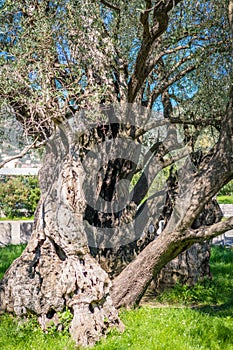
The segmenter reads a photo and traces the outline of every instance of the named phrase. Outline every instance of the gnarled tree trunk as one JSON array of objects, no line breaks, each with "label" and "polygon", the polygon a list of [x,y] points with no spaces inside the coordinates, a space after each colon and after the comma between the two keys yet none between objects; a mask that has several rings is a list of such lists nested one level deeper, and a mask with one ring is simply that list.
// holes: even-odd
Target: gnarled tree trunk
[{"label": "gnarled tree trunk", "polygon": [[42,195],[36,214],[34,231],[26,248],[20,258],[16,259],[5,275],[0,286],[0,300],[1,310],[14,313],[18,315],[25,315],[33,313],[39,316],[39,321],[44,329],[48,326],[48,322],[53,321],[60,328],[58,313],[68,308],[73,315],[70,331],[77,343],[84,345],[94,344],[112,326],[122,327],[109,293],[111,283],[107,274],[90,254],[83,222],[83,215],[85,203],[82,186],[84,178],[84,174],[81,162],[70,153],[71,143],[60,131],[49,144],[44,165],[39,175]]},{"label": "gnarled tree trunk", "polygon": [[[233,218],[212,225],[192,226],[196,219],[220,188],[233,178],[233,113],[233,92],[232,88],[226,113],[216,113],[217,101],[203,116],[204,107],[197,108],[196,114],[191,113],[192,103],[179,119],[173,112],[170,91],[176,91],[179,85],[186,90],[187,74],[197,69],[197,80],[192,81],[191,86],[201,86],[211,79],[211,85],[215,83],[208,71],[210,61],[205,59],[209,54],[214,63],[216,54],[225,51],[228,57],[230,37],[223,36],[221,31],[207,40],[203,51],[198,44],[206,31],[211,33],[216,23],[206,23],[204,16],[200,18],[200,26],[193,36],[176,30],[175,24],[181,21],[190,26],[186,16],[181,17],[178,5],[182,0],[164,0],[155,2],[147,1],[138,11],[136,2],[117,5],[107,1],[93,2],[65,2],[64,6],[42,1],[35,2],[35,6],[25,6],[25,2],[5,2],[0,15],[6,25],[3,33],[2,82],[0,88],[1,104],[10,106],[25,130],[36,141],[46,141],[53,131],[54,124],[61,126],[48,146],[45,164],[40,175],[42,196],[36,215],[34,232],[26,249],[5,274],[0,286],[0,309],[22,315],[32,312],[38,315],[43,328],[49,319],[59,323],[57,313],[67,307],[73,314],[71,332],[78,343],[85,345],[94,343],[112,325],[120,325],[115,307],[131,306],[139,302],[147,287],[167,263],[197,242],[202,242],[233,227]],[[210,123],[213,116],[213,125],[219,134],[218,141],[206,155],[197,169],[188,166],[189,160],[180,169],[179,190],[164,230],[156,239],[139,239],[151,216],[157,228],[167,191],[161,190],[145,199],[157,175],[163,170],[194,152],[199,129]],[[166,132],[160,131],[149,146],[141,142],[147,132],[163,126]],[[95,127],[87,133],[82,132],[81,123],[86,110],[89,115],[87,119],[94,121]],[[111,283],[107,274],[91,255],[105,257],[99,261],[103,265],[106,261],[106,270],[119,273]],[[150,114],[157,102],[163,105],[164,120]],[[131,195],[129,183],[138,170],[142,173]],[[120,102],[117,118],[109,117],[112,112],[109,103]],[[175,97],[177,106],[185,107],[187,94]],[[184,144],[180,143],[175,123],[182,124]],[[206,104],[200,89],[194,101]],[[140,165],[140,154],[142,146],[146,146],[143,160]],[[186,122],[196,129],[189,134]],[[188,10],[194,20],[198,14],[194,11]],[[171,23],[169,17],[172,10],[176,10]],[[230,5],[229,18],[232,23],[232,5]],[[97,172],[91,177],[95,165],[99,166]],[[100,108],[101,112],[93,110],[96,103]],[[218,17],[226,25],[221,13]],[[117,261],[119,251],[123,258]],[[131,104],[139,103],[135,110]],[[161,40],[170,23],[169,30]],[[180,39],[184,35],[183,47]],[[218,50],[212,50],[216,43]],[[99,157],[94,156],[94,148]],[[217,13],[213,6],[213,15]],[[72,121],[70,116],[77,116]],[[126,142],[121,142],[124,135]]]},{"label": "gnarled tree trunk", "polygon": [[[134,196],[126,196],[127,201],[125,204],[125,178],[129,183],[135,171],[134,164],[138,162],[140,152],[140,140],[134,136],[138,130],[134,125],[129,126],[110,122],[107,132],[106,125],[96,126],[85,133],[78,130],[72,131],[72,121],[68,120],[59,129],[48,145],[44,166],[40,173],[40,183],[42,195],[35,219],[35,228],[28,246],[20,258],[15,261],[5,275],[0,287],[0,299],[1,309],[21,316],[30,312],[37,314],[43,327],[52,320],[59,325],[58,312],[68,308],[73,314],[70,330],[77,342],[84,345],[93,344],[102,335],[106,333],[109,326],[121,326],[116,309],[122,305],[131,306],[139,302],[148,286],[166,264],[182,252],[189,248],[196,242],[202,242],[233,226],[233,219],[211,225],[216,220],[203,221],[200,215],[215,193],[232,175],[232,165],[223,156],[224,152],[231,152],[231,143],[219,141],[210,160],[204,159],[198,171],[185,165],[180,176],[179,190],[168,216],[163,211],[167,190],[140,205],[148,190],[143,187],[141,195],[137,190]],[[127,267],[122,270],[122,260],[119,265],[120,273],[111,283],[107,274],[96,260],[91,255],[89,246],[95,249],[99,248],[106,252],[113,248],[113,258],[122,245],[131,248],[130,258],[126,263]],[[161,170],[161,164],[157,164],[162,154],[166,155],[174,147],[178,146],[175,129],[171,126],[164,144],[155,156],[151,154],[150,170],[144,171],[152,182],[155,174],[150,174],[151,169],[156,172]],[[140,239],[143,229],[150,224],[150,209],[155,228],[163,213],[167,226],[156,239]],[[121,131],[131,140],[125,143],[115,140]],[[228,108],[226,117],[231,117],[233,108]],[[96,158],[93,151],[95,146],[100,155]],[[133,153],[134,157],[126,157],[128,149]],[[116,186],[123,183],[122,190],[115,191]],[[88,180],[87,174],[94,173]],[[135,243],[138,249],[134,255]],[[97,162],[97,172],[93,172]],[[102,171],[105,176],[99,176]],[[104,162],[98,164],[99,159]]]}]

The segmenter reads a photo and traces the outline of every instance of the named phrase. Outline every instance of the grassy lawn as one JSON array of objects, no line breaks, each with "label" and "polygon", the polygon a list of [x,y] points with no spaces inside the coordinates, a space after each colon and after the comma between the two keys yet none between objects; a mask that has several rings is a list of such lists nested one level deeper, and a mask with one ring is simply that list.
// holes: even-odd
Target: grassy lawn
[{"label": "grassy lawn", "polygon": [[221,195],[222,196],[218,196],[217,199],[218,203],[221,204],[233,204],[233,196]]},{"label": "grassy lawn", "polygon": [[30,221],[28,220],[33,221],[34,219],[34,217],[32,216],[30,217],[16,217],[12,218],[4,217],[0,217],[0,221]]},{"label": "grassy lawn", "polygon": [[233,316],[233,248],[229,249],[218,246],[211,247],[211,259],[210,264],[211,266],[212,280],[206,279],[192,287],[178,285],[157,297],[155,302],[155,306],[159,303],[171,305],[176,305],[183,306],[181,305],[195,306],[196,304],[203,307],[211,305],[220,306],[223,311],[225,305],[225,308],[231,307],[232,313]]},{"label": "grassy lawn", "polygon": [[[121,335],[115,330],[111,331],[108,337],[100,342],[92,350],[124,350],[128,349],[139,350],[189,350],[193,349],[229,350],[233,348],[233,250],[219,247],[212,247],[211,268],[213,276],[212,282],[206,280],[192,288],[177,286],[168,292],[164,293],[154,302],[150,303],[150,306],[145,306],[129,311],[121,310],[121,318],[125,325],[125,332]],[[55,349],[72,350],[76,349],[67,333],[59,333],[44,334],[39,328],[33,317],[28,322],[19,322],[16,318],[3,314],[0,318],[0,349],[8,350],[26,350],[30,349],[51,350]],[[1,273],[15,257],[19,255],[22,250],[21,246],[11,247],[0,249],[0,265]]]}]

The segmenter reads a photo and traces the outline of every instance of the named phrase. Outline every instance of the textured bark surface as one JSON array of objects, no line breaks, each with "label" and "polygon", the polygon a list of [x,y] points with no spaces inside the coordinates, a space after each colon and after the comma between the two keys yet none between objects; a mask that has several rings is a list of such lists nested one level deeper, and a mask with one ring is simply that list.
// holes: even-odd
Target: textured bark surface
[{"label": "textured bark surface", "polygon": [[82,218],[85,202],[82,191],[83,173],[81,164],[69,154],[66,142],[57,142],[56,138],[50,144],[43,169],[40,174],[42,197],[36,215],[34,231],[27,247],[20,258],[15,261],[5,275],[0,286],[0,300],[1,310],[13,313],[20,316],[32,313],[37,314],[40,323],[45,330],[49,322],[53,321],[60,327],[58,313],[68,308],[73,315],[70,327],[70,332],[78,344],[85,345],[93,344],[102,336],[107,333],[108,328],[112,326],[122,327],[116,310],[112,303],[109,291],[111,284],[109,277],[94,258],[90,255]]},{"label": "textured bark surface", "polygon": [[[103,268],[108,273],[111,278],[117,277],[129,263],[134,260],[141,251],[151,242],[158,238],[159,234],[166,225],[170,218],[173,208],[173,204],[175,200],[174,195],[177,188],[177,179],[171,172],[169,179],[169,191],[164,206],[163,213],[159,218],[164,220],[160,221],[149,218],[143,234],[139,239],[117,249],[111,249],[99,250],[95,257]],[[199,244],[195,244],[189,249],[179,255],[165,266],[161,271],[158,276],[153,279],[152,286],[156,293],[173,286],[178,282],[185,284],[195,284],[197,281],[205,276],[210,278],[210,268],[209,264],[210,252],[210,245],[206,242]],[[192,227],[196,229],[202,226],[209,226],[220,221],[223,216],[221,209],[217,201],[213,199],[206,205],[201,213],[193,223]]]},{"label": "textured bark surface", "polygon": [[[85,218],[87,222],[87,203],[83,188],[83,184],[87,177],[80,155],[80,149],[83,145],[70,135],[68,127],[63,133],[63,124],[60,130],[49,143],[44,166],[40,174],[40,183],[42,195],[35,218],[35,228],[27,248],[20,258],[15,261],[5,275],[0,286],[0,304],[3,311],[14,312],[18,315],[25,315],[31,312],[38,315],[41,325],[45,328],[48,321],[54,320],[60,327],[58,313],[68,308],[73,315],[70,331],[78,343],[83,345],[92,344],[104,334],[110,326],[121,326],[116,309],[122,305],[131,306],[139,302],[146,289],[153,279],[169,261],[190,247],[196,242],[201,242],[229,229],[233,225],[232,221],[225,221],[216,225],[211,224],[220,219],[209,209],[203,216],[204,207],[213,197],[216,180],[223,183],[229,175],[226,171],[229,165],[209,168],[207,160],[204,164],[202,174],[187,173],[181,187],[182,191],[173,208],[168,205],[172,212],[163,219],[168,220],[165,228],[158,237],[144,237],[137,247],[137,252],[134,248],[137,231],[129,229],[135,227],[140,233],[151,218],[146,214],[142,223],[135,214],[135,204],[121,211],[121,220],[135,219],[127,230],[119,229],[120,236],[116,236],[116,242],[121,243],[124,236],[129,235],[131,244],[122,249],[119,270],[123,267],[122,261],[126,258],[126,268],[112,281],[112,286],[107,274],[91,255],[89,248],[90,236],[86,230]],[[110,210],[105,216],[100,210],[97,216],[93,215],[100,232],[106,228],[111,228],[120,217]],[[104,190],[106,195],[113,194],[116,179],[110,176],[111,170],[119,163],[118,158],[116,162],[107,169],[107,183],[99,187]],[[216,165],[222,165],[222,154],[220,151],[215,158]],[[119,245],[113,248],[113,262]],[[86,168],[92,171],[92,164],[88,163]],[[156,229],[159,218],[153,223]],[[210,180],[206,185],[202,178]],[[133,261],[129,264],[128,254]],[[111,240],[111,236],[106,239],[107,243]],[[89,225],[92,223],[90,214]]]},{"label": "textured bark surface", "polygon": [[1,310],[13,313],[20,316],[30,313],[34,313],[39,316],[39,322],[45,330],[49,322],[54,321],[59,327],[59,320],[57,314],[68,308],[73,315],[73,319],[71,323],[70,331],[73,337],[78,343],[83,345],[94,344],[101,336],[107,332],[108,327],[120,325],[117,312],[112,304],[109,294],[110,282],[108,276],[89,254],[81,255],[82,254],[65,256],[56,250],[56,244],[48,237],[42,240],[38,236],[36,230],[27,248],[21,257],[16,260],[6,274],[2,282],[1,291]]},{"label": "textured bark surface", "polygon": [[[174,259],[168,263],[154,279],[154,289],[157,294],[167,288],[174,286],[178,282],[182,284],[194,285],[199,280],[205,277],[211,277],[209,261],[210,259],[210,245],[207,241],[201,244],[197,243],[187,250],[179,255]],[[204,209],[198,217],[194,222],[192,226],[197,229],[202,226],[209,226],[220,221],[223,216],[221,209],[219,205],[215,199],[214,199],[204,207]]]},{"label": "textured bark surface", "polygon": [[154,280],[152,286],[152,288],[156,294],[157,294],[168,288],[173,287],[177,283],[193,285],[205,277],[211,277],[209,262],[210,256],[210,246],[207,242],[203,244],[194,244],[191,248],[184,252],[179,255],[165,266]]},{"label": "textured bark surface", "polygon": [[164,231],[157,239],[148,244],[146,248],[113,280],[113,285],[111,289],[111,296],[116,307],[126,306],[129,307],[139,303],[141,299],[154,277],[156,277],[164,266],[181,253],[192,246],[194,242],[201,242],[213,238],[229,229],[233,227],[233,218],[220,222],[219,222],[208,227],[202,227],[196,230],[188,229],[184,232],[176,231],[169,232],[167,227]]},{"label": "textured bark surface", "polygon": [[36,313],[39,317],[39,321],[44,330],[49,322],[54,321],[59,327],[59,320],[57,314],[68,308],[73,315],[73,319],[71,323],[70,331],[73,337],[78,343],[83,345],[94,344],[102,335],[106,333],[109,326],[116,326],[120,325],[117,313],[113,305],[109,294],[110,282],[108,276],[89,254],[81,255],[70,255],[66,256],[57,250],[55,242],[48,237],[42,240],[37,236],[37,232],[35,231],[27,248],[21,257],[16,260],[6,274],[2,282],[1,292],[1,310],[13,313],[20,316],[30,313]]}]

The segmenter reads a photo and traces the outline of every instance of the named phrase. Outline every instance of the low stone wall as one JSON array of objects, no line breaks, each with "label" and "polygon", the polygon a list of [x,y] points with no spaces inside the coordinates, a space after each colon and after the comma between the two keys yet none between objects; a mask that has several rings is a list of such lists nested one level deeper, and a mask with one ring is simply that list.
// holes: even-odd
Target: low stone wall
[{"label": "low stone wall", "polygon": [[27,243],[31,235],[33,228],[33,221],[1,221],[0,224],[0,247],[2,247],[11,244],[22,244]]},{"label": "low stone wall", "polygon": [[220,204],[220,207],[222,211],[224,217],[229,217],[233,216],[233,204]]},{"label": "low stone wall", "polygon": [[[33,229],[33,221],[22,221],[18,220],[20,221],[0,221],[0,247],[5,246],[9,244],[22,244],[27,243],[29,239]],[[223,213],[224,217],[228,217],[233,216],[233,204],[221,204],[220,206]],[[229,236],[231,236],[232,241],[233,239],[233,230],[229,231]],[[224,237],[226,236],[227,238],[228,233],[226,233]],[[219,238],[214,239],[218,241]]]}]

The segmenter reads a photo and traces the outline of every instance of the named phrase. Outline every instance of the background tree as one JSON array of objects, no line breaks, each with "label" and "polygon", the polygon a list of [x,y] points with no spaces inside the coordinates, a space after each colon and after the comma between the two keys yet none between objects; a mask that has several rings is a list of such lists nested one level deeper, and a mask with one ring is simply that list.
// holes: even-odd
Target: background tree
[{"label": "background tree", "polygon": [[[201,242],[233,227],[233,218],[218,223],[220,216],[216,215],[210,220],[200,220],[200,215],[222,186],[233,178],[232,149],[232,108],[231,65],[232,35],[228,21],[228,1],[182,1],[178,0],[152,1],[87,1],[9,1],[1,2],[1,73],[0,88],[1,104],[10,108],[16,119],[21,122],[34,147],[41,143],[47,142],[45,162],[40,174],[41,199],[36,212],[34,232],[28,245],[21,257],[15,261],[2,280],[0,289],[1,309],[21,315],[31,312],[37,314],[43,327],[51,320],[57,321],[57,313],[67,307],[73,315],[70,331],[80,344],[94,343],[112,325],[120,325],[115,307],[138,303],[148,285],[166,263],[196,242]],[[101,260],[102,255],[107,265],[116,267],[119,260],[119,275],[113,279],[112,287]],[[165,223],[163,231],[156,240],[146,239],[141,233],[157,229],[162,217]],[[156,176],[166,169],[172,169],[156,191],[149,192]],[[199,141],[207,127],[211,138],[207,148]],[[122,271],[125,256],[131,256],[132,262]],[[135,174],[140,174],[135,184]],[[210,105],[210,96],[215,98]]]},{"label": "background tree", "polygon": [[27,177],[22,176],[14,177],[11,176],[9,177],[2,176],[0,179],[1,186],[0,191],[0,210],[5,216],[9,218],[22,217],[32,217],[36,209],[40,196],[40,191],[38,187],[38,182],[37,178],[31,176]]}]

